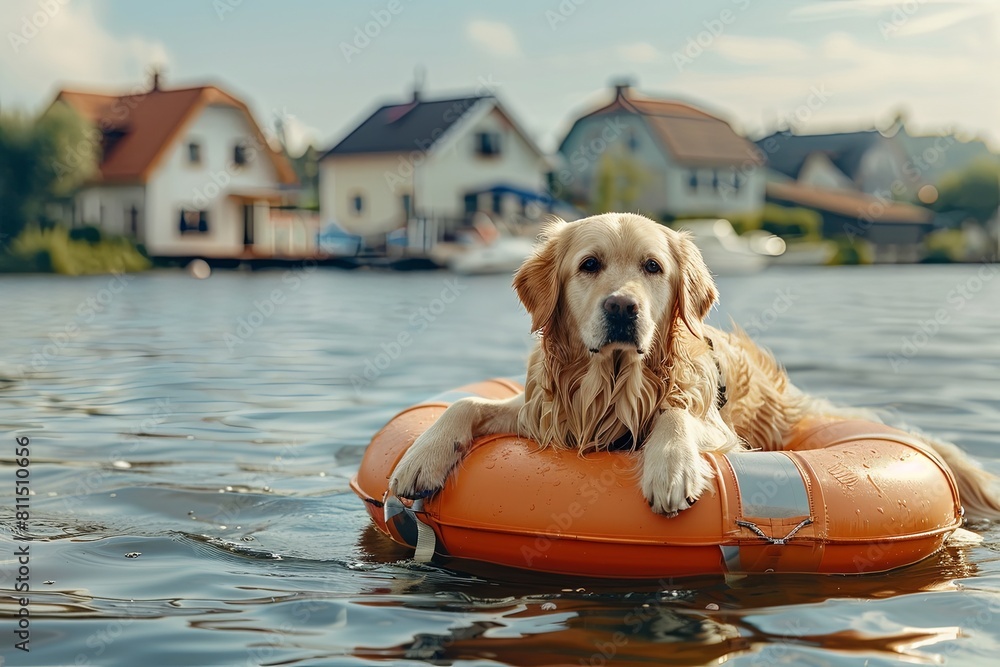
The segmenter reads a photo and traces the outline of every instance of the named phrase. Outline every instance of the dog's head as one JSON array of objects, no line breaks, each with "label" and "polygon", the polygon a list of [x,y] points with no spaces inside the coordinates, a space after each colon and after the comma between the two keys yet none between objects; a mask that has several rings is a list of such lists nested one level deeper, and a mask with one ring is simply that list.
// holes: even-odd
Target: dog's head
[{"label": "dog's head", "polygon": [[546,228],[541,245],[516,273],[513,287],[532,318],[532,330],[543,332],[543,339],[572,349],[578,347],[597,355],[619,350],[643,356],[652,349],[666,349],[671,332],[680,324],[700,337],[704,320],[717,297],[715,285],[698,249],[686,234],[677,232],[637,214],[605,214],[571,222],[555,221]]}]

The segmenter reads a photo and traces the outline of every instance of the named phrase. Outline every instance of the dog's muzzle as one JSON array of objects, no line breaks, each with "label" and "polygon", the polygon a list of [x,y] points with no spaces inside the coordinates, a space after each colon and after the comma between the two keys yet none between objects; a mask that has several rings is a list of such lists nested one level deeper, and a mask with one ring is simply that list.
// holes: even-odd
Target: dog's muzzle
[{"label": "dog's muzzle", "polygon": [[637,327],[638,315],[638,304],[635,299],[627,296],[614,295],[606,298],[603,304],[606,332],[606,344],[621,343],[630,344],[638,346],[638,331]]}]

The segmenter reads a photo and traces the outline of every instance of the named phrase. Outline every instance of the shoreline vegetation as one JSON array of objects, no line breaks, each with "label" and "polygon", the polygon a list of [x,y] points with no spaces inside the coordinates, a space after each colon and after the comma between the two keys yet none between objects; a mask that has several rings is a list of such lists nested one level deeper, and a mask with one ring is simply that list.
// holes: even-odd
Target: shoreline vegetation
[{"label": "shoreline vegetation", "polygon": [[99,228],[90,226],[71,229],[61,226],[45,226],[32,225],[25,228],[6,248],[0,249],[0,273],[54,273],[66,275],[88,275],[145,271],[153,266],[141,247],[135,245],[129,238],[104,235]]}]

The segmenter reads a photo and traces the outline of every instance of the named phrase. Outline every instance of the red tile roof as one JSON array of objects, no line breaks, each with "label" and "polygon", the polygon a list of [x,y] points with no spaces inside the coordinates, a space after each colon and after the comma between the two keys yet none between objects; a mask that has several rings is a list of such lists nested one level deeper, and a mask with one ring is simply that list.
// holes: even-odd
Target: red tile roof
[{"label": "red tile roof", "polygon": [[177,137],[202,109],[209,105],[221,105],[230,106],[243,112],[258,141],[273,163],[280,183],[293,184],[297,180],[286,158],[270,149],[265,138],[246,105],[238,99],[213,86],[201,86],[181,89],[155,89],[147,92],[115,95],[63,90],[59,92],[54,103],[64,102],[106,135],[116,135],[114,142],[107,142],[108,149],[99,166],[100,180],[104,182],[146,182]]},{"label": "red tile roof", "polygon": [[637,114],[643,118],[653,134],[676,161],[685,164],[710,166],[715,165],[749,164],[754,165],[761,164],[760,151],[750,142],[736,133],[727,122],[700,109],[682,102],[635,97],[623,91],[609,104],[580,118],[620,112]]}]

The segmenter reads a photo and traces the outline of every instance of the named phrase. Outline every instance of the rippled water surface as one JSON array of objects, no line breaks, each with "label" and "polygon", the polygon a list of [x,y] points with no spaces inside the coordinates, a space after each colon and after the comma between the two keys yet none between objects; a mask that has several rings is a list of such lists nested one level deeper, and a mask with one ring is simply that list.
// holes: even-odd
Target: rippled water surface
[{"label": "rippled water surface", "polygon": [[[0,480],[0,550],[0,652],[10,665],[325,665],[430,661],[442,664],[699,664],[727,658],[734,664],[994,664],[1000,647],[1000,530],[982,525],[983,545],[949,547],[920,564],[887,574],[849,577],[786,576],[648,582],[576,580],[485,568],[468,575],[443,564],[419,566],[375,533],[348,483],[372,434],[401,408],[434,393],[485,377],[520,375],[531,342],[528,323],[504,277],[455,278],[446,273],[398,274],[320,270],[312,272],[219,273],[199,282],[180,272],[156,272],[123,278],[0,277]],[[1000,283],[989,266],[772,269],[755,277],[719,278],[723,302],[711,319],[726,327],[731,317],[772,348],[800,387],[839,401],[890,410],[900,419],[957,442],[995,472],[1000,472]],[[14,550],[15,437],[30,437],[30,654],[15,649]]]}]

